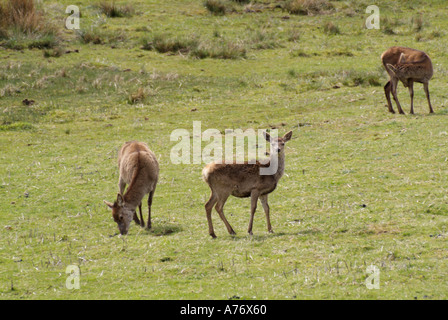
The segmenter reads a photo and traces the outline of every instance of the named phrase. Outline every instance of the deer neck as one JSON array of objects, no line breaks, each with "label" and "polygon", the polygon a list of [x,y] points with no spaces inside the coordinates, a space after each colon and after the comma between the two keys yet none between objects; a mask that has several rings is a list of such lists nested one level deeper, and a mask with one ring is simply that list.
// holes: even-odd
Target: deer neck
[{"label": "deer neck", "polygon": [[141,201],[146,193],[146,188],[143,187],[143,183],[139,179],[137,175],[136,175],[129,185],[124,195],[124,198],[125,202],[130,209],[135,209],[141,202]]},{"label": "deer neck", "polygon": [[280,153],[273,154],[271,155],[270,160],[271,166],[275,165],[277,166],[277,170],[276,171],[273,175],[276,181],[280,180],[284,173],[285,163],[285,156],[284,152],[280,152]]}]

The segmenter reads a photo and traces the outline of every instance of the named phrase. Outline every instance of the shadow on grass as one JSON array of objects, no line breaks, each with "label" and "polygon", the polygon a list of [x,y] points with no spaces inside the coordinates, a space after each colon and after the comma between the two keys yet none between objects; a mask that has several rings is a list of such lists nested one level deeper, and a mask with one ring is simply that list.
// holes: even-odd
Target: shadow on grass
[{"label": "shadow on grass", "polygon": [[414,114],[409,113],[410,109],[406,110],[406,108],[402,108],[405,113],[405,115],[412,116],[416,118],[429,116],[430,117],[443,116],[447,116],[448,114],[448,107],[443,106],[443,105],[439,107],[433,105],[434,113],[429,113],[429,110],[427,105],[414,105]]},{"label": "shadow on grass", "polygon": [[[307,229],[309,230],[304,230],[296,232],[280,232],[268,233],[262,234],[260,231],[260,234],[255,234],[251,235],[242,232],[238,234],[234,235],[222,235],[221,238],[226,238],[230,238],[236,241],[246,240],[255,241],[263,241],[269,239],[280,237],[289,236],[295,236],[299,237],[308,236],[316,236],[321,235],[322,231],[314,229]],[[218,235],[217,239],[220,238]]]},{"label": "shadow on grass", "polygon": [[150,234],[154,236],[165,236],[173,234],[182,231],[182,229],[180,226],[171,224],[155,224],[157,225],[153,225],[151,229],[146,231]]},{"label": "shadow on grass", "polygon": [[448,108],[441,106],[444,108],[442,109],[437,110],[437,107],[433,107],[434,109],[434,113],[426,113],[427,116],[444,116],[448,115]]},{"label": "shadow on grass", "polygon": [[[165,236],[173,234],[182,231],[182,229],[180,226],[169,224],[159,224],[154,226],[149,230],[145,228],[141,228],[137,225],[134,227],[139,229],[140,230],[136,229],[137,233],[133,235],[138,235],[141,233],[145,233],[154,236]],[[116,232],[116,233],[109,235],[109,238],[114,238],[112,237],[120,236],[120,232]],[[128,236],[129,235],[125,235],[124,237]]]}]

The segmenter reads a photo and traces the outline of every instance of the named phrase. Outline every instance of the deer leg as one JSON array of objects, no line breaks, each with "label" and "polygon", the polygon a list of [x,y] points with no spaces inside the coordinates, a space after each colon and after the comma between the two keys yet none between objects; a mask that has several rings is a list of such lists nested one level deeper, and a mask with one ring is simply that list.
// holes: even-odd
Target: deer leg
[{"label": "deer leg", "polygon": [[423,85],[424,85],[424,89],[426,97],[428,101],[429,109],[430,111],[428,112],[433,113],[434,113],[430,100],[429,88],[429,84],[428,82],[424,82]]},{"label": "deer leg", "polygon": [[248,232],[251,236],[252,234],[253,220],[257,206],[257,202],[258,200],[259,194],[258,190],[254,189],[251,193],[251,214],[249,223]]},{"label": "deer leg", "polygon": [[267,229],[269,233],[273,233],[272,227],[270,221],[270,209],[268,203],[268,196],[267,194],[265,195],[260,196],[260,200],[262,204],[263,208],[265,212],[267,224]]},{"label": "deer leg", "polygon": [[213,207],[217,201],[217,198],[215,194],[212,190],[212,193],[209,200],[208,201],[205,205],[207,220],[208,220],[209,234],[214,238],[216,238],[213,227],[212,222],[211,216]]},{"label": "deer leg", "polygon": [[141,225],[141,224],[136,212],[134,212],[133,219],[137,225]]},{"label": "deer leg", "polygon": [[405,114],[401,107],[401,106],[398,99],[397,92],[398,79],[394,78],[392,79],[391,80],[391,91],[394,99],[397,105],[398,110],[400,114]]},{"label": "deer leg", "polygon": [[389,80],[386,85],[384,87],[385,94],[387,101],[388,108],[390,113],[395,113],[394,109],[393,108],[390,96],[391,92],[391,83]]},{"label": "deer leg", "polygon": [[233,235],[237,234],[235,232],[227,220],[224,215],[223,208],[226,201],[228,197],[228,195],[224,197],[219,199],[215,207],[220,217],[224,223],[227,229],[229,234]]},{"label": "deer leg", "polygon": [[221,195],[221,197],[219,197],[216,205],[215,208],[219,215],[221,219],[224,223],[227,229],[229,234],[233,235],[237,234],[235,232],[227,220],[224,214],[223,209],[224,206],[226,201],[227,201],[229,195],[227,194],[225,195]]},{"label": "deer leg", "polygon": [[[155,188],[149,193],[148,200],[148,214],[147,229],[151,229],[152,226],[151,221],[151,208],[153,199],[154,191],[155,193]],[[144,221],[143,224],[142,226],[144,226]]]},{"label": "deer leg", "polygon": [[140,226],[143,227],[144,227],[145,223],[142,215],[142,203],[140,202],[139,206],[140,220],[141,220],[140,222]]},{"label": "deer leg", "polygon": [[408,87],[411,100],[411,103],[410,114],[414,114],[414,106],[413,102],[414,98],[414,93],[413,86],[414,82],[411,80],[409,80],[408,83]]}]

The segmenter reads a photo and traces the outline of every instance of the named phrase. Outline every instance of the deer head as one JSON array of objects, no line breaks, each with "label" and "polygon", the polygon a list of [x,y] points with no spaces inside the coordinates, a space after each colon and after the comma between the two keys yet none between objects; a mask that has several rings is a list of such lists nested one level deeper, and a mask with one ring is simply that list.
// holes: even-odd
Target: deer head
[{"label": "deer head", "polygon": [[395,75],[399,75],[400,71],[398,67],[396,65],[388,64],[387,65],[387,66],[391,72]]},{"label": "deer head", "polygon": [[284,151],[284,147],[286,142],[290,140],[292,136],[292,131],[290,131],[284,135],[283,138],[272,138],[267,132],[263,132],[263,134],[265,138],[268,142],[270,142],[271,155],[280,154]]},{"label": "deer head", "polygon": [[136,211],[127,207],[123,197],[119,192],[117,195],[117,199],[113,204],[107,201],[103,201],[107,206],[112,209],[112,215],[114,220],[117,224],[121,235],[126,235],[129,229],[130,224],[133,219],[135,212]]}]

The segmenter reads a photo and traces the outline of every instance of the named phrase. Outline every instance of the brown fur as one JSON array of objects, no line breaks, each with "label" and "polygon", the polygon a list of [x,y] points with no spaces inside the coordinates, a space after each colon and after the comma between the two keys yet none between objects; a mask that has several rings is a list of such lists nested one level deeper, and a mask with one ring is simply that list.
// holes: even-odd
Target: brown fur
[{"label": "brown fur", "polygon": [[282,176],[284,171],[284,146],[285,142],[289,141],[292,135],[291,130],[282,138],[271,139],[269,134],[265,133],[265,137],[271,144],[271,160],[274,156],[278,156],[278,168],[276,173],[272,175],[260,175],[260,167],[270,167],[271,162],[264,164],[258,162],[253,164],[246,163],[242,164],[223,164],[209,163],[203,170],[203,176],[204,180],[209,186],[211,190],[211,195],[209,200],[205,206],[209,229],[209,234],[214,238],[216,237],[213,227],[211,217],[213,205],[223,221],[227,229],[230,234],[236,234],[228,222],[224,215],[223,210],[224,205],[230,195],[241,198],[246,197],[251,197],[251,214],[248,231],[252,235],[252,226],[258,198],[259,198],[263,206],[266,216],[268,232],[273,232],[270,222],[268,199],[268,194],[275,190],[278,182]]},{"label": "brown fur", "polygon": [[404,114],[397,96],[397,87],[398,81],[401,81],[405,87],[408,87],[411,99],[411,104],[410,113],[414,114],[413,101],[414,94],[413,87],[414,82],[422,83],[423,84],[429,107],[430,113],[434,112],[430,101],[429,88],[429,81],[432,77],[433,73],[433,69],[431,60],[425,52],[409,48],[401,47],[391,47],[383,53],[381,57],[383,65],[391,78],[384,88],[389,110],[392,113],[396,113],[393,109],[390,94],[392,93],[394,99],[397,105],[398,110],[400,114]]},{"label": "brown fur", "polygon": [[[112,215],[119,228],[121,234],[127,234],[131,219],[143,227],[145,224],[143,219],[141,207],[143,197],[148,193],[148,219],[147,228],[151,229],[151,209],[152,201],[158,179],[159,167],[157,160],[154,154],[145,143],[134,141],[124,143],[118,155],[118,166],[120,175],[119,180],[119,191],[116,202],[112,203],[104,201],[112,210]],[[139,207],[140,217],[140,221],[136,213],[137,206]],[[125,193],[124,192],[126,185],[129,185]]]}]

